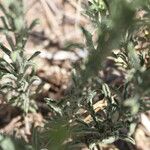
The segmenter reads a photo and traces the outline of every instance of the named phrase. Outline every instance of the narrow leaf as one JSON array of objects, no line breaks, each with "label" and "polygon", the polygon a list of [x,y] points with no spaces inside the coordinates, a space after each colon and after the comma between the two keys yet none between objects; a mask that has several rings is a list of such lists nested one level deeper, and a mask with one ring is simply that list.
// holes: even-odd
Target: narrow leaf
[{"label": "narrow leaf", "polygon": [[39,23],[39,19],[35,19],[35,21],[34,19],[29,27],[30,31],[31,30]]},{"label": "narrow leaf", "polygon": [[16,49],[15,48],[14,41],[13,43],[12,37],[11,37],[7,34],[6,33],[6,38],[12,50]]},{"label": "narrow leaf", "polygon": [[8,31],[9,29],[9,27],[6,20],[2,15],[1,17],[0,17],[2,22],[4,26],[4,29],[5,27]]},{"label": "narrow leaf", "polygon": [[28,60],[29,61],[36,57],[37,56],[42,52],[38,51],[34,53]]},{"label": "narrow leaf", "polygon": [[9,56],[11,55],[11,51],[7,48],[1,43],[0,44],[0,48],[3,52]]},{"label": "narrow leaf", "polygon": [[95,50],[93,43],[92,37],[91,33],[86,30],[85,28],[81,27],[82,31],[86,38],[86,45],[89,51],[91,51]]}]

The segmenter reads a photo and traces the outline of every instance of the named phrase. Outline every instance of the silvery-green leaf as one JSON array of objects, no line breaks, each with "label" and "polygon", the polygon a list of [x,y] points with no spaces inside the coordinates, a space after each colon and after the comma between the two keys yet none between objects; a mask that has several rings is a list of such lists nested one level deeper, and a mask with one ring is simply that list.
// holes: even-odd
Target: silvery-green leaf
[{"label": "silvery-green leaf", "polygon": [[14,88],[12,83],[7,83],[3,85],[0,87],[0,90],[9,89],[14,89]]},{"label": "silvery-green leaf", "polygon": [[114,142],[118,139],[118,136],[113,136],[106,139],[103,139],[101,143],[108,144],[110,144]]},{"label": "silvery-green leaf", "polygon": [[12,79],[12,80],[17,81],[17,77],[14,75],[10,73],[8,73],[4,75],[3,78],[7,78]]},{"label": "silvery-green leaf", "polygon": [[23,103],[23,109],[26,114],[28,113],[30,105],[30,101],[28,97],[29,96],[25,96],[27,95],[25,94],[22,95]]},{"label": "silvery-green leaf", "polygon": [[91,107],[93,103],[93,99],[96,94],[96,92],[95,91],[91,91],[88,96],[87,99],[87,103],[90,103]]},{"label": "silvery-green leaf", "polygon": [[11,73],[7,68],[0,66],[0,71],[4,73]]},{"label": "silvery-green leaf", "polygon": [[103,85],[102,83],[102,90],[105,96],[106,97],[110,97],[111,95],[111,93],[108,85],[104,83]]},{"label": "silvery-green leaf", "polygon": [[39,77],[38,76],[34,76],[30,78],[29,82],[29,86],[32,86],[30,85],[34,84],[34,82],[38,81],[36,82],[41,81]]},{"label": "silvery-green leaf", "polygon": [[135,145],[135,140],[131,137],[124,135],[120,135],[119,138],[128,142],[133,143],[131,144]]},{"label": "silvery-green leaf", "polygon": [[6,59],[0,58],[0,64],[4,64],[4,63],[13,70],[14,70],[14,66],[10,63],[5,60]]},{"label": "silvery-green leaf", "polygon": [[61,108],[56,105],[58,104],[56,104],[50,99],[47,98],[45,99],[49,107],[53,109],[54,111],[62,116],[62,112]]}]

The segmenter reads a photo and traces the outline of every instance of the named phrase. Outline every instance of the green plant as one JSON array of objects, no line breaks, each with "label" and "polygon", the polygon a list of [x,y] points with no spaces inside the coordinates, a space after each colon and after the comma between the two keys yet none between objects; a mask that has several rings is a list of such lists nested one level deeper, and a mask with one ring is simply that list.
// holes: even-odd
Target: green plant
[{"label": "green plant", "polygon": [[24,20],[24,16],[23,1],[21,0],[16,0],[14,1],[5,1],[5,5],[0,4],[0,10],[3,12],[4,16],[1,16],[1,20],[3,24],[0,29],[1,33],[3,33],[6,37],[7,42],[9,46],[10,47],[6,47],[4,44],[0,43],[0,49],[4,52],[6,56],[2,58],[0,58],[0,67],[1,71],[0,78],[1,79],[0,84],[0,91],[3,95],[7,102],[15,106],[19,107],[23,110],[24,114],[26,114],[30,111],[34,112],[37,108],[36,104],[34,100],[34,96],[36,92],[36,90],[32,90],[33,85],[34,81],[39,80],[39,79],[35,74],[35,66],[33,62],[32,63],[32,59],[38,55],[40,53],[37,51],[29,58],[28,59],[24,52],[25,45],[27,41],[29,33],[36,24],[38,20],[34,20],[28,28],[27,24]]},{"label": "green plant", "polygon": [[[149,15],[150,5],[149,1],[140,1],[114,0],[110,2],[106,1],[96,1],[92,0],[86,8],[86,12],[92,19],[96,28],[98,36],[96,43],[93,42],[93,35],[83,27],[82,30],[86,38],[86,47],[89,52],[89,56],[80,67],[78,67],[73,75],[73,83],[69,95],[59,102],[54,102],[49,99],[49,105],[52,110],[54,110],[54,119],[63,117],[68,121],[67,125],[71,133],[70,132],[71,143],[68,139],[68,142],[70,149],[81,144],[85,143],[92,149],[98,145],[112,143],[119,139],[132,142],[134,145],[134,140],[132,139],[132,135],[138,122],[139,114],[150,109],[149,101],[146,100],[150,93],[149,86],[146,82],[149,82],[149,68],[146,61],[147,57],[149,58],[149,47],[141,50],[140,52],[135,50],[136,43],[138,42],[138,37],[137,33],[144,27],[149,28]],[[99,71],[105,69],[103,66],[107,56],[111,55],[113,49],[119,49],[119,53],[113,53],[116,69],[118,65],[122,70],[124,78],[118,88],[117,84],[113,86],[102,79],[99,75]],[[136,18],[136,14],[141,10],[146,11],[146,15],[142,18]],[[149,36],[144,35],[144,38],[149,42]],[[106,103],[103,107],[99,101]],[[51,145],[51,139],[49,139],[49,150]],[[49,131],[53,130],[50,126]],[[90,117],[90,121],[86,119]],[[103,109],[99,108],[97,107],[102,107]]]},{"label": "green plant", "polygon": [[[91,149],[97,148],[100,144],[109,144],[120,139],[135,144],[132,135],[137,125],[140,113],[150,109],[150,104],[148,100],[150,92],[149,85],[149,64],[150,51],[149,46],[142,50],[136,51],[136,45],[140,39],[138,33],[138,32],[144,28],[148,33],[143,36],[144,40],[149,41],[150,36],[149,31],[150,23],[149,19],[150,15],[150,4],[149,0],[142,1],[138,0],[114,0],[110,1],[106,0],[90,0],[88,4],[85,7],[86,13],[92,20],[92,24],[97,32],[97,40],[93,43],[93,34],[84,28],[81,28],[86,39],[86,43],[85,48],[87,48],[89,52],[88,58],[87,58],[76,68],[72,71],[72,85],[66,97],[58,101],[52,100],[50,97],[45,99],[51,113],[51,117],[47,122],[43,130],[33,129],[33,135],[30,143],[31,149],[40,149],[44,148],[56,150],[60,149],[64,150],[69,149],[76,149],[80,148],[85,144]],[[1,78],[10,78],[6,84],[2,83],[1,90],[5,96],[9,96],[5,90],[11,89],[12,94],[8,100],[14,104],[23,107],[24,112],[27,114],[30,108],[34,108],[32,104],[32,91],[30,87],[36,77],[33,76],[34,70],[28,70],[31,65],[32,67],[31,59],[39,53],[36,53],[27,60],[23,51],[27,37],[29,31],[34,26],[35,22],[32,23],[28,29],[25,24],[21,22],[22,26],[17,26],[19,18],[17,18],[17,11],[16,15],[11,16],[14,12],[13,6],[10,5],[9,10],[5,9],[1,4],[1,8],[5,14],[7,21],[3,18],[2,21],[4,25],[1,31],[5,32],[8,42],[12,49],[10,50],[1,44],[1,48],[9,57],[11,61],[10,63],[3,59],[0,64],[2,71]],[[114,65],[116,70],[118,69],[122,70],[123,80],[118,84],[113,85],[98,74],[105,70],[105,62],[110,55],[113,55]],[[142,19],[135,16],[140,10],[144,10],[146,12]],[[15,44],[8,34],[8,31],[13,32],[16,40]],[[119,49],[117,53],[111,51],[115,49]],[[13,29],[14,23],[16,27]],[[16,39],[19,35],[19,40]],[[20,13],[23,12],[21,8]]]}]

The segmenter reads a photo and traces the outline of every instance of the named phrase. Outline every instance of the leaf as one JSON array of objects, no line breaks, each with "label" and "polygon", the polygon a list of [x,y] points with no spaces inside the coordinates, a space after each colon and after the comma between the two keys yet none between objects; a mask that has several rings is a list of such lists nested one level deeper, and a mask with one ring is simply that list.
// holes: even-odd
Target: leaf
[{"label": "leaf", "polygon": [[51,99],[47,98],[45,98],[46,102],[50,108],[52,108],[54,111],[62,116],[62,112],[61,108],[56,105],[58,104],[54,104],[56,103]]},{"label": "leaf", "polygon": [[29,27],[30,31],[31,30],[38,24],[39,24],[39,19],[34,19],[36,20],[33,20]]},{"label": "leaf", "polygon": [[121,134],[120,136],[119,134],[119,139],[121,139],[128,142],[132,143],[134,146],[136,144],[134,139],[132,137],[125,135]]},{"label": "leaf", "polygon": [[90,32],[85,29],[86,28],[81,27],[82,31],[86,38],[86,45],[89,51],[92,52],[94,50],[95,50],[93,43],[92,36]]},{"label": "leaf", "polygon": [[2,10],[2,11],[6,16],[6,11],[2,4],[0,2],[0,10]]},{"label": "leaf", "polygon": [[13,71],[14,68],[11,63],[7,62],[5,59],[1,58],[0,59],[0,65],[1,65],[5,66],[5,64],[7,68],[9,66]]},{"label": "leaf", "polygon": [[140,59],[137,53],[134,48],[134,45],[131,43],[129,43],[128,46],[127,50],[128,48],[128,54],[129,62],[132,68],[135,68],[136,70],[140,70],[141,66],[140,63]]},{"label": "leaf", "polygon": [[37,56],[42,52],[38,51],[34,53],[28,60],[29,61],[36,57]]},{"label": "leaf", "polygon": [[11,82],[9,83],[7,83],[1,86],[0,89],[1,90],[7,89],[6,90],[10,89],[14,89],[14,88]]},{"label": "leaf", "polygon": [[11,73],[9,70],[4,67],[0,66],[0,71],[4,73]]},{"label": "leaf", "polygon": [[111,95],[111,93],[108,85],[104,83],[102,86],[102,90],[105,96],[106,97],[110,97]]},{"label": "leaf", "polygon": [[16,62],[20,54],[20,51],[18,50],[16,50],[11,53],[11,58],[13,62]]},{"label": "leaf", "polygon": [[92,107],[93,105],[93,99],[96,94],[96,93],[97,92],[94,91],[90,92],[90,93],[87,98],[87,103],[89,103]]},{"label": "leaf", "polygon": [[32,68],[31,76],[34,76],[36,71],[35,72],[36,64],[35,63],[28,61],[26,61],[24,69],[24,75],[28,69],[28,68]]},{"label": "leaf", "polygon": [[11,51],[7,48],[1,43],[0,42],[0,47],[3,52],[9,56],[11,55]]},{"label": "leaf", "polygon": [[64,49],[67,50],[71,50],[75,48],[84,49],[84,45],[82,43],[78,43],[72,42],[68,41],[70,42],[65,43]]},{"label": "leaf", "polygon": [[23,100],[23,106],[22,104],[24,112],[27,114],[29,112],[30,102],[30,101],[27,95],[25,94],[23,94],[21,99]]},{"label": "leaf", "polygon": [[12,80],[17,81],[17,77],[11,73],[8,73],[4,75],[3,78],[8,78]]},{"label": "leaf", "polygon": [[2,16],[0,17],[5,29],[9,30],[9,26],[7,25],[6,18],[5,18]]},{"label": "leaf", "polygon": [[89,149],[92,150],[94,149],[95,150],[95,149],[97,145],[97,143],[92,143],[89,145]]},{"label": "leaf", "polygon": [[10,37],[7,33],[6,35],[6,38],[12,50],[15,50],[15,46],[11,36]]},{"label": "leaf", "polygon": [[112,136],[106,139],[104,139],[103,138],[102,143],[106,144],[110,144],[117,140],[118,138],[118,136]]},{"label": "leaf", "polygon": [[41,81],[39,77],[37,76],[33,76],[30,78],[29,85],[29,86],[33,84],[33,82],[37,81]]}]

